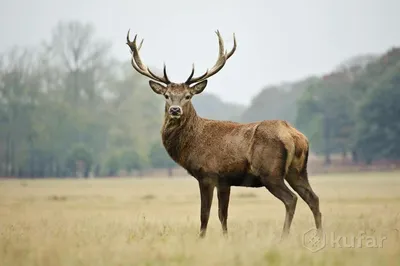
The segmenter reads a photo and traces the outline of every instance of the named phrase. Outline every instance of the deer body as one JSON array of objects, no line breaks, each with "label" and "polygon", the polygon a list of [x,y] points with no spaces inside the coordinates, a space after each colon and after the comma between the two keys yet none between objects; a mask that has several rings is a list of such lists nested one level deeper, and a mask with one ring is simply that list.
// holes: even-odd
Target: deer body
[{"label": "deer body", "polygon": [[198,117],[191,103],[186,106],[184,113],[191,113],[186,119],[177,120],[170,119],[167,113],[161,133],[164,146],[172,159],[185,169],[198,180],[209,179],[216,185],[240,186],[249,187],[263,187],[261,176],[285,176],[290,166],[294,170],[300,172],[304,166],[304,160],[309,147],[305,136],[292,127],[286,121],[274,120],[243,124],[227,121],[219,121]]},{"label": "deer body", "polygon": [[284,184],[285,179],[308,205],[313,213],[315,222],[318,232],[322,233],[321,216],[319,208],[319,198],[313,191],[308,181],[307,166],[309,147],[307,137],[284,120],[267,120],[251,123],[240,123],[208,119],[198,116],[191,102],[192,97],[202,92],[207,85],[207,79],[221,69],[236,49],[236,39],[234,39],[234,47],[229,53],[225,52],[221,36],[217,30],[219,42],[219,56],[215,66],[199,77],[193,78],[194,72],[194,65],[190,75],[185,83],[174,83],[168,80],[165,64],[163,77],[154,74],[142,63],[139,53],[142,43],[137,47],[135,38],[131,43],[128,32],[127,41],[132,53],[132,65],[135,70],[151,79],[148,83],[154,92],[166,98],[164,120],[161,131],[162,142],[170,157],[198,181],[201,201],[200,222],[200,236],[205,237],[215,188],[217,189],[219,217],[224,234],[227,234],[227,221],[231,186],[251,187],[256,188],[265,187],[285,205],[286,212],[282,235],[283,238],[288,234],[295,211],[297,200],[297,196]]}]

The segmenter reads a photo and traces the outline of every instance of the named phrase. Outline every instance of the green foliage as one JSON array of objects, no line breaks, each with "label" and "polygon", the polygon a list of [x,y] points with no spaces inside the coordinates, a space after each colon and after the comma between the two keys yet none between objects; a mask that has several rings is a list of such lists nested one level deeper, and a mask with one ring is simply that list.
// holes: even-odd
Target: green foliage
[{"label": "green foliage", "polygon": [[296,125],[310,138],[311,148],[314,152],[325,154],[326,162],[329,163],[330,154],[337,152],[345,153],[350,152],[369,163],[374,160],[387,159],[399,159],[400,155],[400,130],[400,126],[398,118],[400,114],[399,104],[400,80],[400,49],[392,49],[385,54],[378,58],[357,58],[359,65],[357,65],[357,60],[353,60],[351,67],[347,68],[343,65],[337,71],[325,76],[313,85],[308,87],[298,101],[299,106],[296,121]]},{"label": "green foliage", "polygon": [[260,121],[270,119],[282,119],[294,123],[296,117],[297,105],[297,101],[307,87],[315,81],[316,77],[310,77],[305,79],[291,83],[285,83],[278,86],[269,86],[265,88],[257,95],[253,99],[250,106],[243,112],[240,120],[243,122],[249,122]]},{"label": "green foliage", "polygon": [[320,127],[322,123],[323,116],[320,111],[320,106],[317,102],[314,96],[319,87],[315,83],[305,90],[302,96],[298,100],[298,108],[297,115],[295,123],[298,127],[308,138],[310,142],[310,147],[312,151],[319,153],[323,151],[323,132]]},{"label": "green foliage", "polygon": [[158,138],[162,120],[162,106],[161,99],[152,95],[144,79],[133,71],[128,61],[121,63],[110,57],[110,45],[105,41],[97,37],[91,25],[73,21],[58,23],[53,31],[50,41],[37,49],[16,47],[0,56],[0,176],[72,176],[83,170],[85,176],[89,176],[89,171],[99,174],[100,170],[105,174],[115,174],[120,170],[139,170],[147,165],[146,157],[151,144]]},{"label": "green foliage", "polygon": [[[364,78],[374,78],[374,82],[364,89],[364,95],[359,99],[356,117],[358,122],[355,132],[355,147],[359,152],[360,157],[368,162],[379,159],[400,159],[400,104],[400,48],[397,53],[389,52],[389,54],[398,59],[395,63],[390,56],[387,60],[381,60],[371,65],[365,74]],[[376,69],[380,69],[379,74],[375,76],[373,72]]]},{"label": "green foliage", "polygon": [[150,150],[149,156],[151,164],[154,168],[171,168],[176,166],[176,164],[171,158],[168,154],[164,147],[160,142],[155,142],[152,146]]},{"label": "green foliage", "polygon": [[130,149],[132,150],[124,150],[120,155],[121,165],[123,169],[129,172],[133,170],[140,170],[144,168],[145,164],[145,163],[144,159],[140,156],[136,150]]},{"label": "green foliage", "polygon": [[118,153],[114,153],[110,155],[109,156],[106,160],[105,166],[106,166],[104,171],[107,176],[116,176],[121,168],[122,168],[120,159],[120,155]]},{"label": "green foliage", "polygon": [[239,121],[241,115],[245,109],[245,106],[237,104],[228,103],[224,102],[218,97],[212,94],[204,92],[203,93],[195,96],[192,101],[198,115],[207,118],[219,120],[226,120]]},{"label": "green foliage", "polygon": [[352,102],[349,91],[350,91],[351,81],[347,76],[347,72],[337,72],[325,77],[317,82],[308,87],[298,101],[299,106],[295,124],[309,137],[311,149],[315,152],[325,154],[327,163],[329,163],[331,153],[340,152],[346,153],[350,148],[350,135],[352,128],[352,121],[353,117]]},{"label": "green foliage", "polygon": [[[84,176],[87,177],[91,169],[93,162],[93,156],[91,152],[86,146],[82,144],[78,144],[73,147],[69,153],[66,160],[67,160],[67,168],[72,175],[78,171],[83,171]],[[82,169],[80,169],[79,164],[80,162],[82,165]]]},{"label": "green foliage", "polygon": [[141,155],[134,149],[130,149],[124,148],[126,149],[114,149],[112,154],[110,154],[106,161],[105,167],[103,170],[104,174],[110,176],[116,176],[120,170],[124,170],[129,173],[134,170],[139,171],[146,167],[147,163]]}]

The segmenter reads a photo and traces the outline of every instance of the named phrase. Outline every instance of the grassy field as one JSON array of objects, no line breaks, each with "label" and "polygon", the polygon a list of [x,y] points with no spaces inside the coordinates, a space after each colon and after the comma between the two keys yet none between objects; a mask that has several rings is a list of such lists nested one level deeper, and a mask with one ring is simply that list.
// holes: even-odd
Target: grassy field
[{"label": "grassy field", "polygon": [[[199,196],[197,183],[193,178],[155,179],[51,180],[0,180],[0,266],[25,265],[57,266],[66,265],[108,265],[322,265],[400,265],[400,236],[395,229],[400,229],[400,172],[394,173],[360,173],[348,175],[336,175],[311,176],[309,181],[320,198],[325,234],[324,241],[311,247],[310,242],[314,243],[307,231],[315,227],[311,212],[303,201],[299,198],[290,236],[286,242],[278,243],[284,219],[284,206],[265,189],[233,188],[228,220],[229,238],[222,237],[217,214],[217,200],[215,194],[207,237],[198,240],[199,220]],[[322,248],[312,253],[313,248]]]}]

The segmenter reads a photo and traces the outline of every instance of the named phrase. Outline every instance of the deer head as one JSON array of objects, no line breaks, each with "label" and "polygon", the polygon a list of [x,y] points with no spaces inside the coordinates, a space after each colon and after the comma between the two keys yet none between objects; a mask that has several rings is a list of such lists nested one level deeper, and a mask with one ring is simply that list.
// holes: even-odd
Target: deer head
[{"label": "deer head", "polygon": [[150,78],[149,84],[152,90],[157,94],[165,96],[167,111],[171,118],[178,119],[183,115],[184,106],[189,102],[194,95],[199,94],[204,90],[207,85],[207,79],[214,75],[222,69],[228,59],[232,56],[236,49],[236,43],[235,34],[233,34],[234,44],[232,49],[228,54],[225,50],[223,41],[219,31],[216,31],[219,43],[219,56],[214,66],[203,74],[197,77],[194,77],[195,68],[193,64],[191,73],[188,78],[184,83],[175,83],[170,81],[167,75],[166,66],[164,63],[163,76],[159,76],[153,73],[142,61],[140,57],[139,52],[143,43],[143,39],[140,43],[138,48],[137,43],[137,33],[135,36],[133,41],[131,43],[129,36],[129,32],[128,30],[127,39],[127,44],[130,48],[132,55],[131,63],[133,68],[138,72],[146,77]]}]

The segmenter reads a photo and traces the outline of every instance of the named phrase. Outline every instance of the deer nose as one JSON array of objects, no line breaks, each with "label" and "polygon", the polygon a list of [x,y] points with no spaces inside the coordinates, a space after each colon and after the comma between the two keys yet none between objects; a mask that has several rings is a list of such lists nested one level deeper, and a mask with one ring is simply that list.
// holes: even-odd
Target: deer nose
[{"label": "deer nose", "polygon": [[169,113],[172,115],[179,115],[183,112],[182,111],[181,107],[177,106],[171,106],[169,109]]}]

